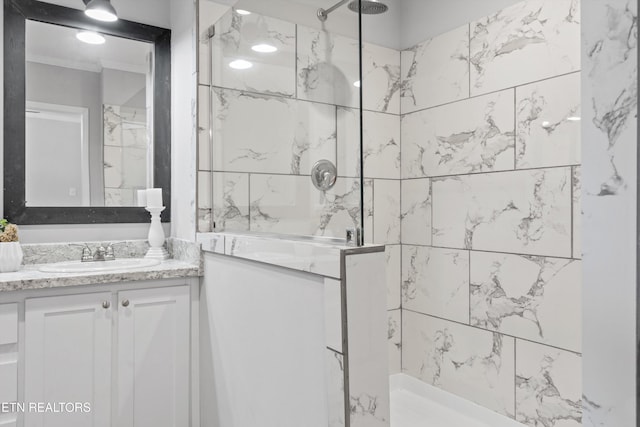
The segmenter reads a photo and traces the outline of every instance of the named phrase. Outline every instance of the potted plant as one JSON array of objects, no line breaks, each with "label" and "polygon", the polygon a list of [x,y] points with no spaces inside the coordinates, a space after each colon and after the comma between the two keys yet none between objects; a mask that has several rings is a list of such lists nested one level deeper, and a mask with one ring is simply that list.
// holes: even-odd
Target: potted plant
[{"label": "potted plant", "polygon": [[9,223],[6,219],[0,219],[0,273],[19,271],[23,258],[23,253],[18,238],[18,227],[14,224]]}]

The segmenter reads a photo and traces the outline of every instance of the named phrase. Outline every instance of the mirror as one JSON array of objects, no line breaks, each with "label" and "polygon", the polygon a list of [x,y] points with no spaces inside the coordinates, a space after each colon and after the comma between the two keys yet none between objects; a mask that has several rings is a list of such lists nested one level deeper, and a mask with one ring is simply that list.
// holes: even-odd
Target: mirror
[{"label": "mirror", "polygon": [[[163,188],[163,200],[170,200],[170,30],[122,20],[106,23],[92,20],[78,10],[32,0],[4,0],[5,129],[4,182],[5,216],[20,224],[58,224],[126,222],[148,222],[149,215],[136,201],[137,190],[152,187]],[[163,221],[169,221],[168,206],[162,217]]]},{"label": "mirror", "polygon": [[137,206],[137,190],[153,187],[153,166],[149,147],[153,100],[146,95],[152,93],[151,70],[153,62],[151,43],[110,36],[98,36],[93,44],[82,41],[83,30],[29,20],[26,21],[26,206]]}]

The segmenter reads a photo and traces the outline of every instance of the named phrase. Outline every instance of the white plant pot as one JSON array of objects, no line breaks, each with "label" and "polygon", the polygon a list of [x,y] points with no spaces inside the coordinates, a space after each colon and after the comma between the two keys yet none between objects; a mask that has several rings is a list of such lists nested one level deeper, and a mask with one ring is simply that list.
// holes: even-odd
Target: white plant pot
[{"label": "white plant pot", "polygon": [[23,258],[23,253],[19,242],[2,242],[0,245],[0,273],[13,272],[18,271],[21,266]]}]

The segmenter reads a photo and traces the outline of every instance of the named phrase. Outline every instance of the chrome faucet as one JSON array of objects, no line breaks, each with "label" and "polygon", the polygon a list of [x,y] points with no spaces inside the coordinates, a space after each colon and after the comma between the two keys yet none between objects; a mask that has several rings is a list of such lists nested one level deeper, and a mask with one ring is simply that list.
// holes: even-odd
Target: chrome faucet
[{"label": "chrome faucet", "polygon": [[109,244],[105,250],[104,246],[102,244],[92,253],[91,249],[86,243],[83,249],[81,258],[81,262],[87,262],[108,261],[115,260],[115,255],[113,245]]}]

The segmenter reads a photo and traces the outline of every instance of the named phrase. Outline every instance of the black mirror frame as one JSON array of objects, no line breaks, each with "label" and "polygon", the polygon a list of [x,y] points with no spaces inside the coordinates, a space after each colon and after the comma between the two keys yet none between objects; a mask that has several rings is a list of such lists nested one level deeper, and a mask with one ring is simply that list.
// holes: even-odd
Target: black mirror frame
[{"label": "black mirror frame", "polygon": [[149,221],[149,214],[141,207],[27,207],[25,193],[25,109],[26,105],[25,74],[26,69],[25,46],[25,36],[26,20],[30,20],[99,32],[105,34],[154,44],[154,75],[153,128],[154,186],[162,188],[166,208],[162,214],[162,222],[170,222],[171,178],[171,30],[124,20],[109,23],[96,21],[86,16],[83,11],[34,0],[4,0],[4,196],[4,216],[13,223],[26,225],[47,224],[143,223]]}]

